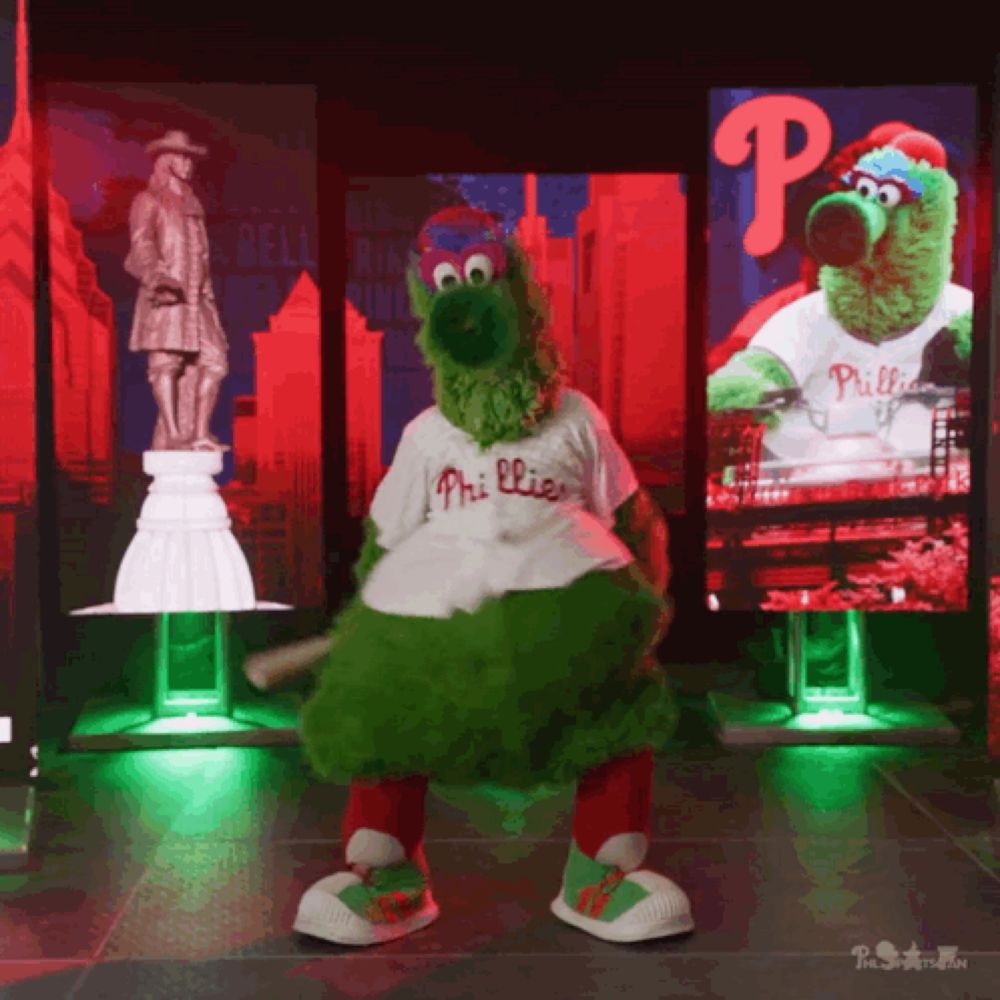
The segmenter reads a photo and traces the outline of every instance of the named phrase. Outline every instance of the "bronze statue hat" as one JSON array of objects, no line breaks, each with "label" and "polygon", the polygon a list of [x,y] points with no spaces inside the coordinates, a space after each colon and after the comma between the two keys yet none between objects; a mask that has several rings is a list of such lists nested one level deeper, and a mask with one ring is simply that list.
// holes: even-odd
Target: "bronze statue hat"
[{"label": "bronze statue hat", "polygon": [[161,138],[150,142],[146,147],[146,152],[153,156],[166,153],[173,153],[196,157],[203,157],[207,155],[207,148],[193,144],[186,132],[178,130],[169,131]]}]

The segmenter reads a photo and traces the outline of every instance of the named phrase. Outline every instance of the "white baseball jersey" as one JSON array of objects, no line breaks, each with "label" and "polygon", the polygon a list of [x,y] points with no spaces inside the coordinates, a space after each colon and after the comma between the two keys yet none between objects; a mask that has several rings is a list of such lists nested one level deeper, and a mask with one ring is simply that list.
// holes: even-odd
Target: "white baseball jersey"
[{"label": "white baseball jersey", "polygon": [[564,587],[589,571],[618,569],[634,561],[628,549],[612,532],[615,510],[639,488],[632,466],[612,434],[605,417],[591,400],[576,390],[563,389],[555,411],[529,436],[517,442],[496,444],[483,451],[469,435],[449,422],[436,406],[425,410],[405,427],[392,465],[375,494],[369,513],[378,530],[378,543],[387,550],[367,579],[361,593],[363,602],[382,613],[439,618],[449,617],[456,610],[472,612],[486,599],[509,592]]},{"label": "white baseball jersey", "polygon": [[789,370],[803,394],[803,400],[826,424],[825,430],[818,428],[806,412],[793,410],[784,414],[778,427],[765,433],[764,446],[783,459],[817,458],[828,434],[876,431],[894,451],[906,455],[927,456],[931,442],[931,409],[917,402],[903,404],[887,429],[884,424],[889,401],[918,381],[924,349],[939,331],[956,318],[973,310],[972,291],[948,283],[926,319],[911,332],[883,343],[868,343],[848,333],[830,314],[825,291],[816,291],[793,302],[770,317],[748,344],[748,348],[764,350],[778,358]]}]

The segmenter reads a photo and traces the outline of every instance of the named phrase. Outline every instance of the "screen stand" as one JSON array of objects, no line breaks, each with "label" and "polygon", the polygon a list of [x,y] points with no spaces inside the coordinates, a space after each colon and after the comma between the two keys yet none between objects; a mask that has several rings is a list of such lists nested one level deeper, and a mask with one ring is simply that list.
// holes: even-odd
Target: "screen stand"
[{"label": "screen stand", "polygon": [[33,785],[15,784],[13,785],[0,785],[0,870],[9,870],[20,869],[28,864],[36,812],[35,789]]},{"label": "screen stand", "polygon": [[297,729],[299,702],[296,696],[271,694],[257,703],[234,703],[231,679],[230,613],[214,612],[159,613],[155,617],[152,707],[144,708],[115,701],[89,703],[68,739],[68,748],[77,750],[200,747],[236,745],[293,745],[299,742]]},{"label": "screen stand", "polygon": [[924,744],[956,743],[961,734],[943,713],[932,705],[918,702],[894,703],[871,703],[869,695],[868,648],[865,611],[849,610],[832,612],[789,612],[786,620],[787,700],[780,702],[769,702],[722,692],[709,692],[709,707],[723,745],[741,745],[841,743]]}]

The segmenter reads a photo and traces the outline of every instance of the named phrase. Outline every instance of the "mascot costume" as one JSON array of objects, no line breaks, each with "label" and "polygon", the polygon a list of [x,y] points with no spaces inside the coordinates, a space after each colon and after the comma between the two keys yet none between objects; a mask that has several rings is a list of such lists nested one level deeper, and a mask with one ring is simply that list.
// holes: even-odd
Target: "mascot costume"
[{"label": "mascot costume", "polygon": [[675,731],[677,706],[652,652],[668,625],[666,523],[642,489],[603,415],[587,397],[562,385],[559,358],[548,333],[544,302],[522,252],[488,213],[462,207],[443,210],[424,223],[408,278],[412,307],[421,324],[417,343],[433,375],[435,404],[406,425],[390,468],[374,496],[356,575],[360,590],[333,624],[329,655],[301,721],[308,761],[322,778],[351,784],[342,830],[346,867],[311,886],[301,899],[294,927],[299,932],[345,945],[368,945],[397,938],[429,925],[438,915],[423,849],[425,795],[429,779],[450,787],[492,784],[515,790],[578,781],[569,854],[552,911],[562,920],[607,941],[628,942],[682,933],[693,929],[689,900],[666,876],[640,869],[647,849],[654,750]]},{"label": "mascot costume", "polygon": [[763,443],[770,456],[795,464],[829,449],[830,439],[816,427],[807,410],[831,418],[838,408],[870,411],[872,425],[882,427],[886,446],[897,454],[930,453],[932,409],[917,400],[905,401],[889,422],[884,413],[901,393],[921,385],[967,386],[972,332],[972,292],[950,282],[958,189],[946,168],[946,152],[938,140],[903,123],[888,123],[875,129],[859,145],[866,151],[840,160],[839,188],[818,200],[806,218],[806,244],[818,266],[818,289],[797,297],[795,288],[737,352],[708,379],[708,404],[712,411],[754,408],[773,390],[797,388],[806,407],[771,421]]}]

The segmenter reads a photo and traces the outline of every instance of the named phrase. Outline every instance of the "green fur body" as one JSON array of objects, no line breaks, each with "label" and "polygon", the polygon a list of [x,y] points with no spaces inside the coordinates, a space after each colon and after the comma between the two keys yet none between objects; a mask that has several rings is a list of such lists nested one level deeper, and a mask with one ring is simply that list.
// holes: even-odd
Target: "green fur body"
[{"label": "green fur body", "polygon": [[[668,740],[676,729],[677,705],[658,667],[646,657],[663,623],[666,606],[635,564],[616,572],[591,571],[565,588],[511,592],[485,602],[472,613],[457,611],[445,619],[382,614],[354,597],[333,624],[331,652],[313,695],[303,710],[301,732],[305,752],[317,775],[333,781],[424,773],[442,785],[493,795],[498,787],[521,791],[504,799],[514,829],[535,792],[566,784],[614,756]],[[562,381],[558,353],[549,336],[544,301],[518,248],[508,247],[508,270],[500,281],[480,288],[431,293],[411,270],[409,277],[413,313],[422,323],[417,343],[433,374],[436,404],[449,421],[466,432],[484,449],[498,441],[520,441],[553,411]],[[466,316],[489,316],[483,327],[501,348],[487,364],[459,364],[435,324],[455,320],[444,312],[453,304],[461,306],[459,332]],[[370,518],[354,575],[360,588],[384,553]],[[616,528],[635,552],[645,540],[629,501],[617,513]]]},{"label": "green fur body", "polygon": [[661,674],[642,664],[642,653],[654,637],[663,605],[634,566],[615,572],[592,572],[561,589],[513,592],[485,602],[473,613],[456,612],[446,620],[381,614],[355,598],[335,624],[332,652],[316,691],[303,710],[301,732],[308,759],[319,776],[334,781],[354,776],[381,777],[423,773],[448,786],[491,782],[515,789],[564,784],[612,757],[649,745],[659,746],[674,733],[677,705]]}]

